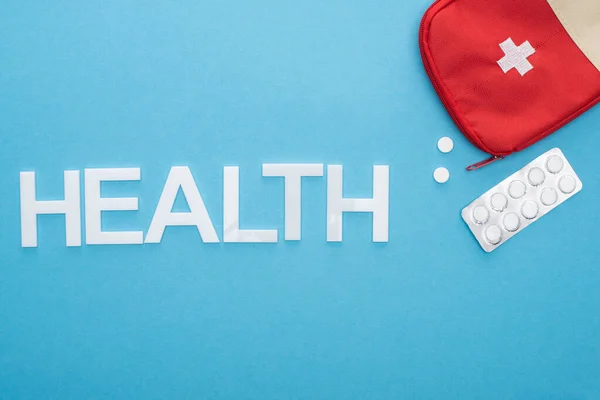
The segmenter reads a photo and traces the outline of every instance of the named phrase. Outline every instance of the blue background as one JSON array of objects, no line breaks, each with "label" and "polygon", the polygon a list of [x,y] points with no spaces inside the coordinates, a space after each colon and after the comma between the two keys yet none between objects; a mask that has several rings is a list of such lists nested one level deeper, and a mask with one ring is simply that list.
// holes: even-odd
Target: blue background
[{"label": "blue background", "polygon": [[[4,0],[0,22],[0,399],[164,398],[247,399],[395,399],[400,398],[591,399],[600,397],[600,281],[598,240],[600,184],[598,164],[600,109],[596,108],[551,137],[483,170],[467,174],[463,167],[486,157],[462,137],[437,99],[421,65],[417,42],[418,23],[430,0],[380,1],[253,0],[197,1],[62,1]],[[19,170],[36,170],[40,199],[59,199],[62,195],[62,171],[69,168],[141,166],[142,182],[106,184],[106,196],[140,196],[140,212],[106,213],[105,229],[146,230],[171,165],[190,165],[220,237],[222,233],[222,166],[241,166],[241,228],[277,228],[283,237],[283,180],[260,177],[263,162],[319,162],[345,165],[345,196],[371,197],[372,164],[391,165],[390,243],[371,243],[371,215],[345,215],[343,244],[326,244],[326,177],[303,180],[303,241],[268,245],[203,245],[195,228],[168,228],[162,245],[65,247],[63,216],[40,217],[39,249],[20,248]],[[562,148],[585,184],[582,192],[490,255],[483,253],[458,214],[464,205],[552,146]],[[448,185],[436,185],[431,172],[442,164],[453,173]],[[436,150],[437,139],[445,134],[455,139],[455,150],[446,156]]]}]

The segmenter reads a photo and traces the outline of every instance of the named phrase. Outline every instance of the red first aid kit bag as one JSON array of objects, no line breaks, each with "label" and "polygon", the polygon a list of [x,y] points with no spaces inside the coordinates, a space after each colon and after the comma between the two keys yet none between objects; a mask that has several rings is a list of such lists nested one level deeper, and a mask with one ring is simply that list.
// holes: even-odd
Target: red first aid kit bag
[{"label": "red first aid kit bag", "polygon": [[419,41],[425,68],[440,98],[455,122],[467,138],[476,146],[493,156],[487,160],[473,165],[468,169],[475,169],[531,145],[552,133],[583,113],[600,101],[600,0],[438,0],[427,11],[421,24]]}]

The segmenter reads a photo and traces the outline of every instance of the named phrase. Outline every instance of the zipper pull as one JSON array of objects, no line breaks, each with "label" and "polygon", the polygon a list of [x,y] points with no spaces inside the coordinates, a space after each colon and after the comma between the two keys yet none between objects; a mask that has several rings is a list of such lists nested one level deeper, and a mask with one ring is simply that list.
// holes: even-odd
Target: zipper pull
[{"label": "zipper pull", "polygon": [[489,158],[479,162],[471,165],[466,168],[467,171],[473,171],[479,169],[488,165],[498,160],[504,159],[504,156],[491,156]]}]

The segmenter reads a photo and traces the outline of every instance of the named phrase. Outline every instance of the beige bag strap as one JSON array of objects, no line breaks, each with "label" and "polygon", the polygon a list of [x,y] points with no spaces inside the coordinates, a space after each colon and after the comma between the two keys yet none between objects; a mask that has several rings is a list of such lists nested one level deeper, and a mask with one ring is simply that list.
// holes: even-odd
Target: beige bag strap
[{"label": "beige bag strap", "polygon": [[563,25],[573,40],[599,71],[600,69],[600,0],[548,0],[548,2]]}]

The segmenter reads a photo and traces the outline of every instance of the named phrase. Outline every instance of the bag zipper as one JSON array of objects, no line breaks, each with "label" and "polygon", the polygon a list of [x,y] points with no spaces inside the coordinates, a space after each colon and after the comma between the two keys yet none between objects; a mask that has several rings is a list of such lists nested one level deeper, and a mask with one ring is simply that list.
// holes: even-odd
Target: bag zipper
[{"label": "bag zipper", "polygon": [[[431,79],[430,80],[443,105],[459,129],[468,140],[476,147],[485,151],[471,136],[463,126],[453,110],[449,105],[436,79],[434,78],[432,69],[430,65],[429,60],[424,51],[424,27],[427,17],[430,12],[441,0],[436,0],[427,10],[424,14],[425,16],[421,22],[419,33],[419,45],[425,70],[427,74]],[[482,168],[498,160],[502,159],[506,156],[502,156],[490,154],[490,157],[484,160],[468,166],[465,170],[470,171]]]},{"label": "bag zipper", "polygon": [[494,162],[505,158],[506,157],[502,156],[491,155],[490,157],[486,159],[471,165],[466,168],[467,171],[473,171],[484,167]]}]

